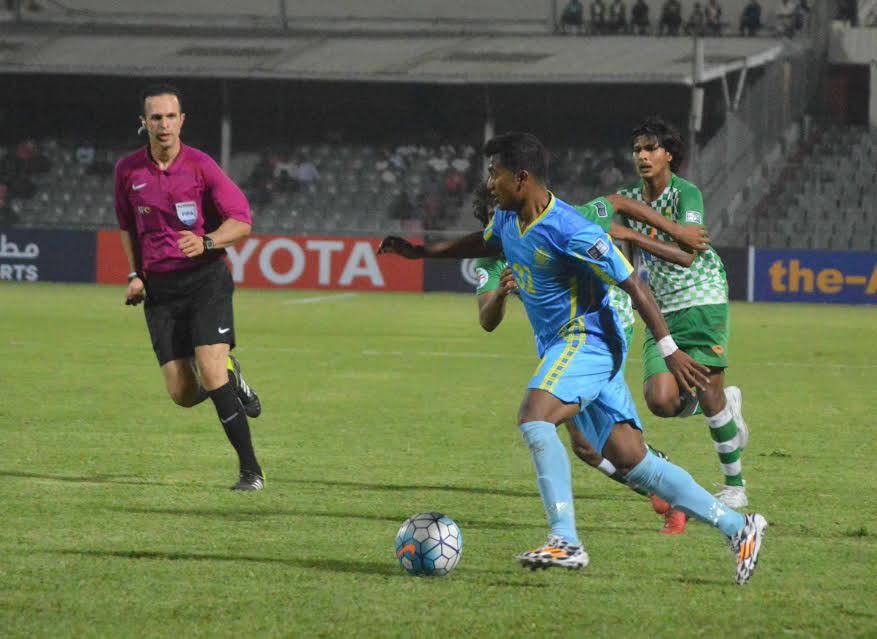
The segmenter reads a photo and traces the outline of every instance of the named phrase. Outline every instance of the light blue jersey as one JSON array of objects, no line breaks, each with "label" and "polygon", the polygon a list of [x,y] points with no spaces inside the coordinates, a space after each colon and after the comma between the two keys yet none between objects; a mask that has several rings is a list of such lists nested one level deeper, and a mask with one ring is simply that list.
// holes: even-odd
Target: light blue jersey
[{"label": "light blue jersey", "polygon": [[558,342],[581,338],[603,346],[614,353],[622,354],[625,348],[623,334],[617,315],[608,302],[608,287],[626,280],[634,269],[602,228],[584,217],[571,206],[551,195],[547,209],[522,232],[515,212],[498,210],[483,233],[487,245],[501,246],[515,277],[522,301],[535,334],[538,356],[542,357],[549,348]]},{"label": "light blue jersey", "polygon": [[551,194],[547,209],[525,229],[521,230],[516,213],[497,209],[490,225],[485,229],[484,238],[487,245],[500,246],[516,279],[520,296],[534,331],[540,362],[527,388],[548,391],[565,403],[577,403],[583,408],[573,421],[597,450],[601,450],[615,423],[625,421],[642,428],[622,372],[627,345],[618,315],[609,303],[608,286],[625,281],[634,269],[603,229]]}]

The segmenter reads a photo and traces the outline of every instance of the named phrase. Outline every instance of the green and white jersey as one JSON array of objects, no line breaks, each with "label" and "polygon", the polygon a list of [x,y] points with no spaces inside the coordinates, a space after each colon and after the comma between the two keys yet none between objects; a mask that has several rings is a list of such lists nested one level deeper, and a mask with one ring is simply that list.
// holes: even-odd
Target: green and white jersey
[{"label": "green and white jersey", "polygon": [[[478,279],[476,295],[480,295],[487,292],[497,290],[500,284],[501,274],[506,265],[506,261],[500,257],[491,257],[487,258],[478,258],[475,263],[475,272]],[[603,198],[598,198],[588,203],[573,207],[580,213],[608,233],[614,212],[609,201]],[[631,300],[628,294],[617,286],[609,286],[609,303],[616,310],[622,327],[626,332],[634,325],[635,321]]]},{"label": "green and white jersey", "polygon": [[478,283],[476,289],[476,295],[480,295],[484,293],[497,290],[500,286],[501,274],[506,265],[506,261],[500,257],[483,257],[476,259],[474,266]]},{"label": "green and white jersey", "polygon": [[[688,268],[658,258],[644,251],[640,251],[648,273],[649,283],[661,311],[667,313],[695,306],[728,303],[727,279],[723,264],[717,253],[711,248],[699,254]],[[664,216],[681,225],[705,224],[704,208],[702,194],[695,185],[673,174],[666,188],[655,202],[647,202],[643,197],[644,186],[642,181],[618,190],[619,194],[647,204]],[[625,218],[623,223],[638,232],[663,241],[672,242],[672,238],[648,225]]]},{"label": "green and white jersey", "polygon": [[[598,198],[586,204],[574,206],[575,209],[589,220],[600,226],[605,232],[609,233],[614,211],[609,201],[604,198]],[[609,297],[610,305],[616,310],[622,327],[626,332],[634,325],[635,319],[630,296],[618,286],[609,286]]]}]

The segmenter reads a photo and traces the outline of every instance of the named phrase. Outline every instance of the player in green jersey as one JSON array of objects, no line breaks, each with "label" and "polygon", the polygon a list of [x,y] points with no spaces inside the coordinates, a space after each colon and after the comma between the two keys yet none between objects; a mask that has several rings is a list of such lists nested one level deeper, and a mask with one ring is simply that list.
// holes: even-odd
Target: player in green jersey
[{"label": "player in green jersey", "polygon": [[[507,296],[517,292],[517,285],[512,272],[503,256],[478,258],[475,262],[475,272],[478,278],[476,293],[479,309],[479,322],[484,330],[492,332],[504,319]],[[584,462],[599,470],[620,483],[627,485],[624,479],[605,458],[592,447],[582,433],[572,423],[566,423],[574,453]],[[616,311],[625,334],[626,341],[630,343],[633,337],[635,320],[630,296],[617,286],[611,286],[609,290],[610,304]],[[640,493],[650,498],[655,511],[664,517],[665,522],[660,532],[664,534],[680,534],[684,532],[687,520],[684,512],[674,509],[665,501],[654,495]],[[574,206],[583,216],[602,227],[605,231],[618,230],[618,225],[611,222],[613,216],[606,206],[608,202],[598,199],[588,204]],[[495,200],[485,184],[475,190],[474,214],[483,226],[487,225],[495,207]],[[664,455],[659,451],[655,451],[660,456]]]},{"label": "player in green jersey", "polygon": [[[649,276],[649,284],[677,345],[694,359],[710,368],[710,382],[706,389],[698,390],[696,399],[681,392],[674,377],[663,364],[662,345],[646,332],[643,362],[644,395],[651,412],[660,417],[686,416],[701,409],[706,417],[724,475],[724,486],[715,496],[732,509],[748,505],[742,471],[741,452],[748,442],[748,430],[742,416],[742,396],[739,388],[724,386],[724,372],[728,365],[728,341],[730,329],[727,279],[721,259],[711,247],[691,254],[680,251],[665,232],[640,221],[625,219],[624,223],[629,229],[614,234],[616,239],[628,241],[640,250]],[[681,225],[703,225],[705,221],[702,195],[697,187],[673,173],[682,164],[684,149],[681,137],[675,129],[660,118],[650,117],[634,129],[631,136],[633,160],[641,179],[636,183],[621,189],[617,193],[649,205],[664,217]]]}]

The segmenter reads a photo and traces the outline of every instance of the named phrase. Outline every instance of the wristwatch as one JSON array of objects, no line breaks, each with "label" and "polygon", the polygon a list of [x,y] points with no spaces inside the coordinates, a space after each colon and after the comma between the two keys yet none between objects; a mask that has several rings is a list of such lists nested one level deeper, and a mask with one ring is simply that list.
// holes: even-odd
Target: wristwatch
[{"label": "wristwatch", "polygon": [[202,237],[203,241],[203,247],[205,252],[211,250],[215,248],[215,244],[213,239],[206,235]]}]

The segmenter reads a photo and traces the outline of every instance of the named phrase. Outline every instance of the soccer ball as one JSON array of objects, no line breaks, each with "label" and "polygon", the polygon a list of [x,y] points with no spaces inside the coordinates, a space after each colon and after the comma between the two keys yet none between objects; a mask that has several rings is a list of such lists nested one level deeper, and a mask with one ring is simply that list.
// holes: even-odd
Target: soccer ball
[{"label": "soccer ball", "polygon": [[450,517],[438,512],[416,514],[404,522],[396,535],[395,546],[396,557],[409,575],[445,576],[458,564],[463,546],[462,536],[457,525]]}]

